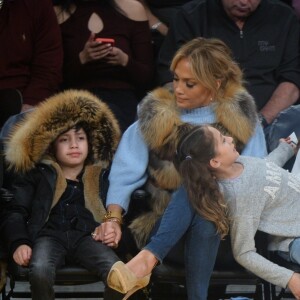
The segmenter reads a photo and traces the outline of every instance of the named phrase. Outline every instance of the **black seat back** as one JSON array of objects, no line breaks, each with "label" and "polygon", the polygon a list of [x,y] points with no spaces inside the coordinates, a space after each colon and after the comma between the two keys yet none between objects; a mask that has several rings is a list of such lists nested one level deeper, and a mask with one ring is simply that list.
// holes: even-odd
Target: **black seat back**
[{"label": "black seat back", "polygon": [[0,113],[0,128],[1,128],[9,117],[18,113],[21,112],[22,106],[22,96],[18,89],[0,89],[0,108],[1,106]]}]

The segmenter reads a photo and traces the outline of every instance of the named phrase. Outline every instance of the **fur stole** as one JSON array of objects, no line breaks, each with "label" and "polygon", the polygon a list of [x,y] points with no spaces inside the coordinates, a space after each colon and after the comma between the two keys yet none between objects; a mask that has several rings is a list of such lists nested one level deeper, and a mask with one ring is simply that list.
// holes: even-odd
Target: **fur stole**
[{"label": "fur stole", "polygon": [[[158,88],[147,95],[143,100],[140,106],[139,115],[140,128],[144,138],[150,150],[149,159],[148,172],[149,176],[145,186],[146,190],[151,193],[150,205],[152,210],[136,218],[129,226],[140,249],[146,244],[150,233],[158,218],[162,215],[170,200],[171,195],[179,186],[181,182],[180,177],[173,164],[173,159],[182,131],[187,129],[180,117],[180,112],[177,107],[174,95],[169,91],[163,88]],[[257,121],[256,107],[253,98],[242,87],[233,91],[233,97],[225,97],[214,101],[213,108],[216,115],[217,123],[212,125],[218,127],[223,133],[233,136],[240,150],[242,149],[254,132]]]}]

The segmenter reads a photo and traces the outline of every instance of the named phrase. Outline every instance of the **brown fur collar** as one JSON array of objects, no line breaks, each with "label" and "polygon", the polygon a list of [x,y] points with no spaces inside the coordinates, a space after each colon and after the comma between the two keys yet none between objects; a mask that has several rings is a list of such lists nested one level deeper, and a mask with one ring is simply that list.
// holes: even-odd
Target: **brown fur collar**
[{"label": "brown fur collar", "polygon": [[[100,178],[100,174],[103,168],[99,165],[89,165],[85,167],[84,173],[82,179],[84,188],[84,192],[85,206],[88,210],[92,212],[94,219],[98,222],[102,222],[106,211],[100,198],[100,186],[99,182]],[[67,183],[60,167],[57,163],[52,160],[48,159],[44,159],[42,163],[52,166],[56,171],[57,177],[55,191],[51,208],[52,209],[58,202],[65,190],[67,185]]]},{"label": "brown fur collar", "polygon": [[101,164],[103,167],[107,167],[111,161],[120,138],[120,131],[116,120],[108,106],[95,96],[87,91],[77,90],[70,90],[60,93],[49,98],[38,105],[33,111],[28,113],[24,120],[19,123],[13,130],[6,147],[6,159],[10,167],[18,171],[28,171],[33,168],[36,164],[42,160],[46,153],[50,144],[57,138],[57,136],[73,127],[79,122],[84,121],[88,123],[90,130],[90,134],[92,141],[92,148],[94,161]]},{"label": "brown fur collar", "polygon": [[[142,102],[140,106],[139,115],[140,127],[147,144],[149,145],[150,149],[156,149],[167,143],[171,139],[172,139],[179,125],[182,124],[174,95],[166,89],[162,88],[158,88],[147,95]],[[249,140],[253,133],[257,122],[257,116],[255,103],[251,95],[244,89],[240,87],[235,89],[231,88],[230,93],[234,96],[231,98],[227,95],[226,97],[214,100],[213,106],[216,116],[217,122],[222,124],[223,127],[232,135],[244,144]]]}]

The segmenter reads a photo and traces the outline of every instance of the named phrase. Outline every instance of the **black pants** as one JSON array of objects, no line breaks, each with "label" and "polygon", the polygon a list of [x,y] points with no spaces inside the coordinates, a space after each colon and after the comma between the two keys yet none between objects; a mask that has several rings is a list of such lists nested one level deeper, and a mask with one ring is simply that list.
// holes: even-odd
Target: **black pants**
[{"label": "black pants", "polygon": [[[53,286],[55,281],[56,269],[64,263],[66,257],[70,257],[77,263],[83,266],[90,271],[95,272],[105,283],[109,271],[111,267],[116,261],[120,260],[113,250],[100,242],[94,241],[90,235],[90,234],[74,230],[63,232],[56,232],[56,236],[45,236],[37,238],[33,246],[32,256],[29,268],[29,278],[33,300],[51,300],[55,299],[54,290]],[[114,299],[122,299],[122,295],[120,293],[120,297]]]}]

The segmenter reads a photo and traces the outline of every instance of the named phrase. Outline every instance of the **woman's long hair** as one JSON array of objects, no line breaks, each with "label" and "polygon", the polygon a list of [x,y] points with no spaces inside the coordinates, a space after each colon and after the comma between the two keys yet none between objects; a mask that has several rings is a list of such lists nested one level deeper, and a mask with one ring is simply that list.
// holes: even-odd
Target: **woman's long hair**
[{"label": "woman's long hair", "polygon": [[215,145],[212,133],[208,130],[207,126],[196,126],[183,135],[178,144],[176,155],[174,161],[175,166],[181,176],[183,184],[187,192],[191,204],[194,208],[201,216],[215,224],[218,233],[223,237],[228,234],[229,228],[229,224],[227,214],[227,206],[225,203],[224,198],[219,188],[218,184],[211,171],[209,163],[211,159],[215,156]]},{"label": "woman's long hair", "polygon": [[215,98],[230,96],[232,87],[242,87],[243,81],[242,72],[237,63],[233,59],[230,48],[221,40],[214,38],[203,38],[199,37],[191,40],[179,48],[173,58],[170,68],[173,73],[179,61],[185,58],[189,61],[191,70],[195,79],[212,92]]}]

